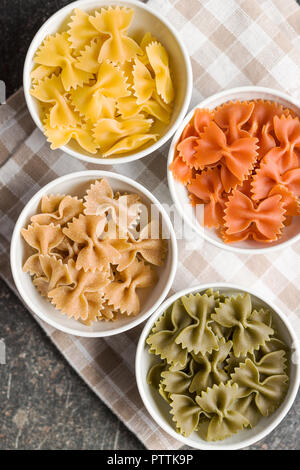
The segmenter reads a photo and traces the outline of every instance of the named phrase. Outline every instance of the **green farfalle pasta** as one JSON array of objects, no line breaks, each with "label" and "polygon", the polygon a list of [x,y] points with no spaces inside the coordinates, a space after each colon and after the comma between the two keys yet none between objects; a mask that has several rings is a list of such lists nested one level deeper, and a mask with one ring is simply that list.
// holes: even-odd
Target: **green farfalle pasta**
[{"label": "green farfalle pasta", "polygon": [[224,362],[229,354],[233,344],[232,341],[225,342],[224,337],[218,341],[218,350],[214,350],[211,354],[207,353],[204,355],[200,354],[196,355],[192,354],[194,365],[195,374],[190,385],[190,391],[193,392],[200,393],[201,391],[213,386],[213,385],[228,381],[230,377],[224,368]]},{"label": "green farfalle pasta", "polygon": [[173,416],[173,420],[176,424],[176,429],[182,434],[187,437],[197,428],[201,411],[200,407],[198,406],[192,398],[184,394],[171,394],[171,410],[170,412]]},{"label": "green farfalle pasta", "polygon": [[245,397],[252,393],[255,393],[255,403],[258,409],[263,416],[267,416],[276,410],[283,399],[286,393],[288,385],[288,376],[284,374],[269,375],[264,381],[260,381],[259,371],[255,364],[250,359],[246,359],[245,363],[241,364],[240,367],[235,369],[235,371],[231,376],[232,381],[238,385],[239,389],[240,397]]},{"label": "green farfalle pasta", "polygon": [[237,384],[228,382],[225,386],[222,382],[219,386],[215,385],[207,390],[206,392],[202,392],[200,396],[196,396],[196,402],[202,411],[211,417],[207,427],[206,440],[208,441],[223,440],[228,437],[249,425],[249,420],[238,411],[235,408],[235,403],[239,396],[239,388]]},{"label": "green farfalle pasta", "polygon": [[233,328],[233,348],[235,356],[244,355],[257,349],[267,341],[274,332],[274,330],[267,324],[263,322],[263,314],[260,321],[258,318],[259,316],[257,311],[253,311],[252,306],[251,297],[248,293],[227,299],[214,310],[217,312],[211,315],[212,319],[223,327]]},{"label": "green farfalle pasta", "polygon": [[186,311],[180,300],[174,302],[171,308],[167,310],[163,316],[155,325],[152,334],[147,338],[147,342],[150,346],[150,350],[161,357],[162,359],[166,359],[169,364],[179,364],[183,367],[187,362],[187,350],[184,350],[176,341],[177,338],[181,331],[187,327],[191,323],[191,319],[186,313]]},{"label": "green farfalle pasta", "polygon": [[210,319],[210,315],[214,312],[217,302],[214,296],[196,294],[182,297],[181,301],[187,313],[191,319],[191,324],[184,328],[178,335],[175,340],[177,344],[181,344],[184,349],[186,348],[188,352],[192,351],[196,354],[200,353],[204,354],[218,348],[218,341],[216,336],[209,325],[208,320]]},{"label": "green farfalle pasta", "polygon": [[170,406],[170,412],[177,431],[186,436],[196,431],[203,439],[210,441],[222,440],[243,429],[254,427],[262,416],[268,416],[282,403],[288,389],[289,349],[276,332],[276,325],[273,325],[272,312],[264,308],[253,308],[250,294],[238,294],[230,297],[208,288],[204,293],[191,294],[175,301],[155,323],[146,341],[149,346],[149,352],[159,358],[160,362],[155,362],[148,372],[147,381]]}]

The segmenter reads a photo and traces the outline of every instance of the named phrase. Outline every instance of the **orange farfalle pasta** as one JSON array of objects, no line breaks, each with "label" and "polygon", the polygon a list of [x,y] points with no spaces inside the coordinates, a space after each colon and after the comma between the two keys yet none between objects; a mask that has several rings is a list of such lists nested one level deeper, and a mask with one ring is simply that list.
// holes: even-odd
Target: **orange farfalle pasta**
[{"label": "orange farfalle pasta", "polygon": [[225,202],[223,194],[224,192],[224,188],[222,184],[220,169],[216,167],[212,169],[207,169],[200,174],[196,174],[195,178],[193,178],[187,188],[193,198],[193,205],[205,203],[204,212],[204,226],[217,228],[223,223],[223,219],[225,206]]},{"label": "orange farfalle pasta", "polygon": [[[145,34],[140,45],[128,33],[135,12],[132,8],[113,6],[87,13],[77,8],[73,11],[69,21],[65,19],[66,29],[46,37],[36,52],[31,73],[32,87],[30,92],[39,105],[39,112],[45,135],[53,150],[68,145],[76,150],[80,147],[83,154],[91,155],[102,158],[135,154],[136,149],[148,147],[164,134],[170,121],[175,97],[171,65],[169,61],[168,53],[162,44],[149,33]],[[156,121],[160,121],[157,131],[149,129],[156,125]]]},{"label": "orange farfalle pasta", "polygon": [[184,161],[178,154],[174,159],[169,168],[172,172],[175,179],[182,183],[186,185],[191,179],[193,175],[193,171]]},{"label": "orange farfalle pasta", "polygon": [[247,124],[248,131],[251,136],[256,136],[259,140],[259,147],[258,151],[259,155],[259,159],[263,158],[270,149],[276,146],[276,141],[274,133],[274,124],[273,124],[275,116],[280,116],[287,113],[287,110],[284,110],[283,107],[275,102],[271,102],[262,100],[255,100],[254,103],[254,108],[249,120]]},{"label": "orange farfalle pasta", "polygon": [[268,196],[268,195],[275,185],[279,184],[285,186],[290,191],[295,194],[296,197],[300,197],[300,167],[295,168],[281,173],[280,164],[269,155],[265,158],[253,177],[252,187],[253,189],[253,199],[258,200],[262,199]]},{"label": "orange farfalle pasta", "polygon": [[231,101],[211,111],[199,108],[185,127],[175,147],[174,158],[169,168],[176,180],[185,185],[189,194],[190,201],[193,206],[204,205],[204,226],[216,229],[218,235],[227,243],[232,243],[250,239],[260,242],[274,242],[281,236],[284,225],[289,225],[294,217],[300,215],[300,122],[294,111],[283,107],[278,103],[260,100],[251,101]]},{"label": "orange farfalle pasta", "polygon": [[138,315],[149,293],[140,297],[140,290],[154,285],[158,281],[157,268],[164,265],[168,252],[168,245],[161,235],[162,230],[160,221],[152,218],[143,229],[141,216],[142,202],[138,194],[114,192],[106,179],[101,179],[90,185],[81,199],[76,196],[58,194],[44,195],[41,200],[39,213],[31,217],[31,224],[20,231],[25,242],[34,253],[29,254],[22,269],[31,275],[33,284],[43,297],[64,314],[82,322],[87,326],[96,321],[116,321],[123,315]]},{"label": "orange farfalle pasta", "polygon": [[[257,155],[256,147],[257,138],[246,137],[238,138],[230,144],[227,143],[226,134],[212,121],[202,134],[200,139],[198,139],[195,147],[194,162],[195,169],[202,169],[206,166],[220,163],[224,163],[224,168],[235,177],[237,181],[242,182],[252,169],[256,161]],[[230,185],[227,178],[222,173],[221,177],[226,192],[230,190]]]},{"label": "orange farfalle pasta", "polygon": [[262,201],[255,206],[252,200],[244,194],[237,190],[234,190],[232,195],[227,200],[224,218],[226,231],[226,235],[233,235],[248,229],[251,224],[255,225],[255,230],[269,241],[275,241],[280,234],[283,227],[284,215],[285,211],[279,194],[274,195],[267,198]]},{"label": "orange farfalle pasta", "polygon": [[226,103],[215,110],[214,116],[214,120],[219,127],[224,130],[230,143],[242,137],[250,137],[249,133],[242,127],[248,122],[251,115],[253,111],[254,106],[254,102],[234,102],[230,101],[232,102]]}]

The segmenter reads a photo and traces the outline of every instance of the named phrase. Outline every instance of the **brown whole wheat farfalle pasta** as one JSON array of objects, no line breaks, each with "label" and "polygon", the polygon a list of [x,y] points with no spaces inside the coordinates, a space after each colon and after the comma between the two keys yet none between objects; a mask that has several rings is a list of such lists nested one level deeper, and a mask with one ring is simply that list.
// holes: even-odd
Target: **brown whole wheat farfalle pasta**
[{"label": "brown whole wheat farfalle pasta", "polygon": [[32,276],[33,283],[37,290],[59,310],[70,318],[79,320],[88,325],[95,321],[115,321],[123,316],[138,315],[141,309],[140,290],[154,285],[158,279],[157,267],[164,265],[167,254],[167,242],[160,237],[160,229],[153,235],[155,224],[150,220],[143,228],[140,217],[142,202],[137,194],[114,193],[107,180],[101,179],[91,184],[83,199],[69,195],[44,195],[40,204],[40,212],[32,216],[30,225],[21,231],[22,236],[33,252],[29,255],[24,264],[23,270]]}]

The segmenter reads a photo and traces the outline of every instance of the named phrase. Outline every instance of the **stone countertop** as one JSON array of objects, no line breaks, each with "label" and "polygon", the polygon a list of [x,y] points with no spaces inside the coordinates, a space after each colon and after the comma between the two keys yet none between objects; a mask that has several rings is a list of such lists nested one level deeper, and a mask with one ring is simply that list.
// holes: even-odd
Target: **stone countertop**
[{"label": "stone countertop", "polygon": [[[138,440],[91,391],[67,363],[19,300],[0,279],[0,339],[4,339],[6,346],[6,364],[0,365],[0,449],[144,449]],[[3,39],[0,43],[0,78],[6,82],[8,97],[22,85],[22,70],[26,51],[34,34],[45,20],[58,9],[71,2],[67,0],[0,0],[0,21]],[[250,449],[283,449],[300,450],[300,397],[299,393],[293,407],[286,418],[271,435]]]}]

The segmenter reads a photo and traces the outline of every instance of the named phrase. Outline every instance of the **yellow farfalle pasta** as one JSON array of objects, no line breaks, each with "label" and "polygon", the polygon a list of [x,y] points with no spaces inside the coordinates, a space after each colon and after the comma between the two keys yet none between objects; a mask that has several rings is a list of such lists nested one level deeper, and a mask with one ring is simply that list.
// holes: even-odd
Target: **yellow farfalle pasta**
[{"label": "yellow farfalle pasta", "polygon": [[91,133],[91,125],[89,124],[81,123],[78,119],[76,125],[70,125],[51,127],[50,120],[50,115],[44,122],[44,126],[45,130],[44,132],[47,139],[51,143],[51,147],[53,150],[58,148],[69,143],[72,138],[84,149],[93,154],[96,154],[98,146],[93,137]]},{"label": "yellow farfalle pasta", "polygon": [[153,42],[146,47],[146,51],[150,64],[154,71],[155,75],[156,88],[158,93],[166,103],[170,103],[174,97],[174,91],[172,82],[170,74],[169,63],[167,52],[161,44],[157,42]]},{"label": "yellow farfalle pasta", "polygon": [[68,33],[64,32],[52,36],[48,36],[38,50],[34,59],[35,63],[46,66],[61,67],[61,77],[62,83],[66,91],[68,91],[72,88],[76,88],[77,86],[81,86],[92,78],[93,78],[91,73],[80,70],[75,67],[76,59],[72,56],[72,52],[70,46],[69,37]]},{"label": "yellow farfalle pasta", "polygon": [[133,70],[133,81],[134,93],[137,99],[136,102],[138,106],[148,101],[152,96],[153,92],[155,89],[155,81],[152,77],[148,69],[139,59],[135,59]]},{"label": "yellow farfalle pasta", "polygon": [[94,129],[94,140],[99,146],[103,154],[109,154],[114,145],[123,138],[139,133],[147,133],[151,126],[153,121],[150,119],[146,119],[141,115],[134,118],[122,120],[104,118],[99,120],[96,125]]},{"label": "yellow farfalle pasta", "polygon": [[76,126],[77,120],[74,110],[70,107],[70,103],[66,98],[66,92],[62,83],[61,76],[54,75],[39,82],[35,87],[31,89],[31,94],[36,98],[43,103],[48,103],[52,105],[49,114],[49,125],[53,128],[63,126]]},{"label": "yellow farfalle pasta", "polygon": [[[95,321],[115,321],[125,315],[137,315],[141,309],[140,290],[154,285],[158,280],[157,267],[164,264],[167,254],[167,242],[159,238],[152,238],[151,222],[143,228],[140,215],[142,202],[137,194],[114,192],[106,179],[94,181],[87,190],[83,199],[71,195],[57,194],[44,195],[41,200],[39,213],[32,216],[30,225],[20,233],[32,252],[24,263],[23,270],[31,275],[33,284],[42,295],[64,314],[88,325]],[[131,230],[140,227],[139,233],[135,239]],[[162,232],[158,221],[158,230],[155,235]]]},{"label": "yellow farfalle pasta", "polygon": [[90,21],[92,24],[100,33],[109,35],[109,37],[104,43],[100,51],[99,58],[99,62],[106,60],[110,60],[114,62],[122,62],[130,60],[138,54],[142,54],[142,51],[138,44],[131,38],[126,35],[133,18],[134,10],[130,8],[115,7],[115,8],[110,7],[107,9],[102,8],[100,13],[96,12],[95,17],[91,17]]},{"label": "yellow farfalle pasta", "polygon": [[124,97],[129,96],[130,93],[123,74],[120,68],[108,62],[103,62],[99,68],[96,82],[90,86],[86,85],[71,92],[71,101],[77,111],[93,122],[97,122],[101,116],[114,118],[114,111],[116,99],[119,97]]},{"label": "yellow farfalle pasta", "polygon": [[68,39],[71,44],[72,49],[73,49],[77,52],[82,50],[85,46],[89,45],[94,38],[99,36],[98,31],[95,29],[90,21],[90,15],[79,9],[75,9],[71,17],[71,22],[67,25],[69,26],[68,33]]},{"label": "yellow farfalle pasta", "polygon": [[[149,32],[145,33],[140,42],[127,35],[135,13],[132,8],[113,6],[88,13],[75,8],[65,30],[46,37],[36,52],[34,59],[35,64],[31,73],[32,85],[31,94],[39,103],[39,109],[46,136],[53,150],[70,144],[74,141],[85,153],[104,158],[133,154],[138,148],[148,146],[157,140],[164,131],[164,126],[170,122],[174,92],[169,65],[168,55],[162,44]],[[159,132],[150,130],[156,121],[160,121]],[[138,118],[128,123],[123,121]]]}]

